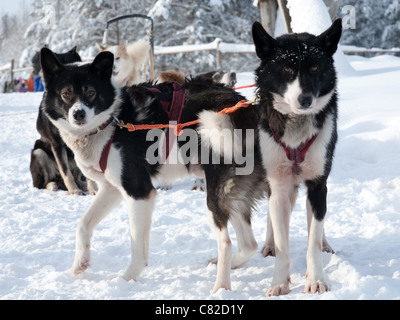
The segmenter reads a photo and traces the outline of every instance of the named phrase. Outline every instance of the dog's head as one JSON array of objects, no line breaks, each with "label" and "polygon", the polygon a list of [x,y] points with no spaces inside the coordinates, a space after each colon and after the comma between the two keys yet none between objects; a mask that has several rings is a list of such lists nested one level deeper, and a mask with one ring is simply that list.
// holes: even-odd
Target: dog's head
[{"label": "dog's head", "polygon": [[101,52],[106,51],[111,52],[114,56],[113,77],[117,77],[120,72],[126,68],[126,64],[128,63],[127,42],[126,41],[123,45],[107,46],[103,46],[99,44],[96,44],[100,51]]},{"label": "dog's head", "polygon": [[67,52],[63,53],[55,53],[55,54],[61,63],[66,64],[78,62],[81,62],[82,60],[80,56],[77,51],[77,47],[76,46]]},{"label": "dog's head", "polygon": [[91,131],[102,125],[117,111],[118,107],[119,95],[117,86],[111,81],[114,57],[110,52],[105,52],[99,53],[91,64],[77,65],[63,65],[50,49],[44,48],[41,51],[41,63],[46,91],[44,98],[44,111],[53,123],[60,129],[76,135],[80,135]]},{"label": "dog's head", "polygon": [[236,77],[236,73],[232,72],[216,71],[210,71],[212,72],[205,73],[198,75],[198,79],[199,78],[205,81],[211,81],[214,83],[219,83],[224,85],[228,87],[232,87],[236,84],[237,80]]},{"label": "dog's head", "polygon": [[336,74],[334,66],[333,56],[336,51],[341,36],[342,28],[341,19],[337,19],[332,26],[320,35],[316,36],[306,33],[284,35],[275,39],[266,32],[260,23],[254,22],[252,32],[257,55],[261,60],[261,64],[256,71],[257,81],[261,96],[272,93],[274,108],[284,114],[315,114],[322,110],[330,100],[336,85]]}]

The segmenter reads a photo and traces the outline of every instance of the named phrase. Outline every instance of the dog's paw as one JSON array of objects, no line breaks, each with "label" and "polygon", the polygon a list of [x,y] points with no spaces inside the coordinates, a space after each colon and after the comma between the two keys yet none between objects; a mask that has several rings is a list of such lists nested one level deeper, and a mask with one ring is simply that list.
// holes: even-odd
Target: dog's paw
[{"label": "dog's paw", "polygon": [[310,281],[307,279],[306,285],[304,290],[303,293],[308,293],[312,294],[319,293],[323,293],[329,291],[329,287],[325,281],[323,280]]},{"label": "dog's paw", "polygon": [[54,182],[50,182],[46,185],[46,189],[50,191],[56,191],[60,188],[59,187],[58,183]]},{"label": "dog's paw", "polygon": [[231,291],[231,286],[229,282],[228,284],[222,285],[215,285],[212,291],[211,290],[211,295],[216,294],[220,289],[228,291]]},{"label": "dog's paw", "polygon": [[73,195],[85,195],[85,192],[80,189],[73,189],[75,190],[68,191],[68,194]]},{"label": "dog's paw", "polygon": [[268,245],[264,245],[261,250],[261,252],[264,257],[271,256],[276,256],[275,250],[275,246],[271,245],[273,246]]},{"label": "dog's paw", "polygon": [[265,294],[265,297],[270,297],[274,296],[285,295],[289,293],[290,292],[289,283],[283,283],[285,284],[271,286]]},{"label": "dog's paw", "polygon": [[335,252],[328,243],[329,242],[323,241],[322,252],[325,252],[335,254]]},{"label": "dog's paw", "polygon": [[164,183],[160,185],[157,189],[164,190],[162,191],[167,191],[172,189],[172,184],[170,184]]},{"label": "dog's paw", "polygon": [[71,269],[71,273],[76,276],[84,272],[90,265],[88,258],[83,260],[75,262],[74,263]]},{"label": "dog's paw", "polygon": [[213,259],[209,259],[208,261],[209,265],[210,263],[213,264],[217,264],[218,262],[218,258],[211,258]]},{"label": "dog's paw", "polygon": [[206,188],[205,186],[205,182],[204,179],[197,178],[194,183],[193,188],[192,186],[192,191],[199,191],[204,192]]}]

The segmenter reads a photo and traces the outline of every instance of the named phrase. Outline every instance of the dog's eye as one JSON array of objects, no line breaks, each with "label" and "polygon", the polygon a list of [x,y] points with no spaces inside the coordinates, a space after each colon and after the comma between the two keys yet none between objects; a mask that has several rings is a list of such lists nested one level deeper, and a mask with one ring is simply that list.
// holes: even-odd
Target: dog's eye
[{"label": "dog's eye", "polygon": [[220,81],[222,77],[221,74],[218,73],[214,75],[213,78],[214,80],[218,82],[219,81]]},{"label": "dog's eye", "polygon": [[117,62],[120,58],[121,57],[116,57],[115,59]]},{"label": "dog's eye", "polygon": [[65,91],[61,93],[61,95],[64,100],[70,100],[72,96],[72,94],[70,92],[66,91]]},{"label": "dog's eye", "polygon": [[96,91],[94,90],[88,90],[86,94],[89,99],[93,99],[95,97],[96,93]]},{"label": "dog's eye", "polygon": [[319,69],[318,65],[313,65],[310,69],[311,72],[314,73],[318,71]]},{"label": "dog's eye", "polygon": [[291,68],[287,66],[286,65],[283,69],[284,72],[288,74],[292,75],[294,74],[294,70]]}]

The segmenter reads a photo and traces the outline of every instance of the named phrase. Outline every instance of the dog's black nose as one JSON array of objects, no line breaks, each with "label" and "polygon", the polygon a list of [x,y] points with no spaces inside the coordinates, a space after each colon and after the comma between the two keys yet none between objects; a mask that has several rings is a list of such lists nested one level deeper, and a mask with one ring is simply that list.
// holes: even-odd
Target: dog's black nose
[{"label": "dog's black nose", "polygon": [[74,119],[78,122],[82,122],[85,119],[86,115],[86,114],[85,110],[79,109],[80,110],[76,110],[73,114]]},{"label": "dog's black nose", "polygon": [[300,94],[298,98],[299,103],[302,108],[309,108],[311,105],[313,101],[313,97],[312,94]]},{"label": "dog's black nose", "polygon": [[235,86],[236,82],[237,84],[237,79],[235,71],[234,73],[233,71],[230,75],[231,81],[231,85],[232,87]]}]

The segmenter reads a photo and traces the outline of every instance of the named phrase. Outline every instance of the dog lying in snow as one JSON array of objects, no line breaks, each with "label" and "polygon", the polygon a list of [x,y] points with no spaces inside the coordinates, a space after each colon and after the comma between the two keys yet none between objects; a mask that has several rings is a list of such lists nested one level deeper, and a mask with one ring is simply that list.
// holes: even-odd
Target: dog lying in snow
[{"label": "dog lying in snow", "polygon": [[[39,109],[36,127],[41,136],[35,143],[32,152],[31,150],[30,170],[34,187],[41,189],[47,189],[53,191],[60,189],[67,190],[69,194],[76,194],[83,195],[86,189],[91,194],[95,194],[96,188],[94,183],[84,177],[79,169],[76,165],[72,151],[66,145],[60,136],[58,130],[44,114],[43,105],[44,97],[41,103]],[[55,54],[61,63],[65,64],[81,62],[81,58],[74,47],[74,48],[65,53]]]}]

